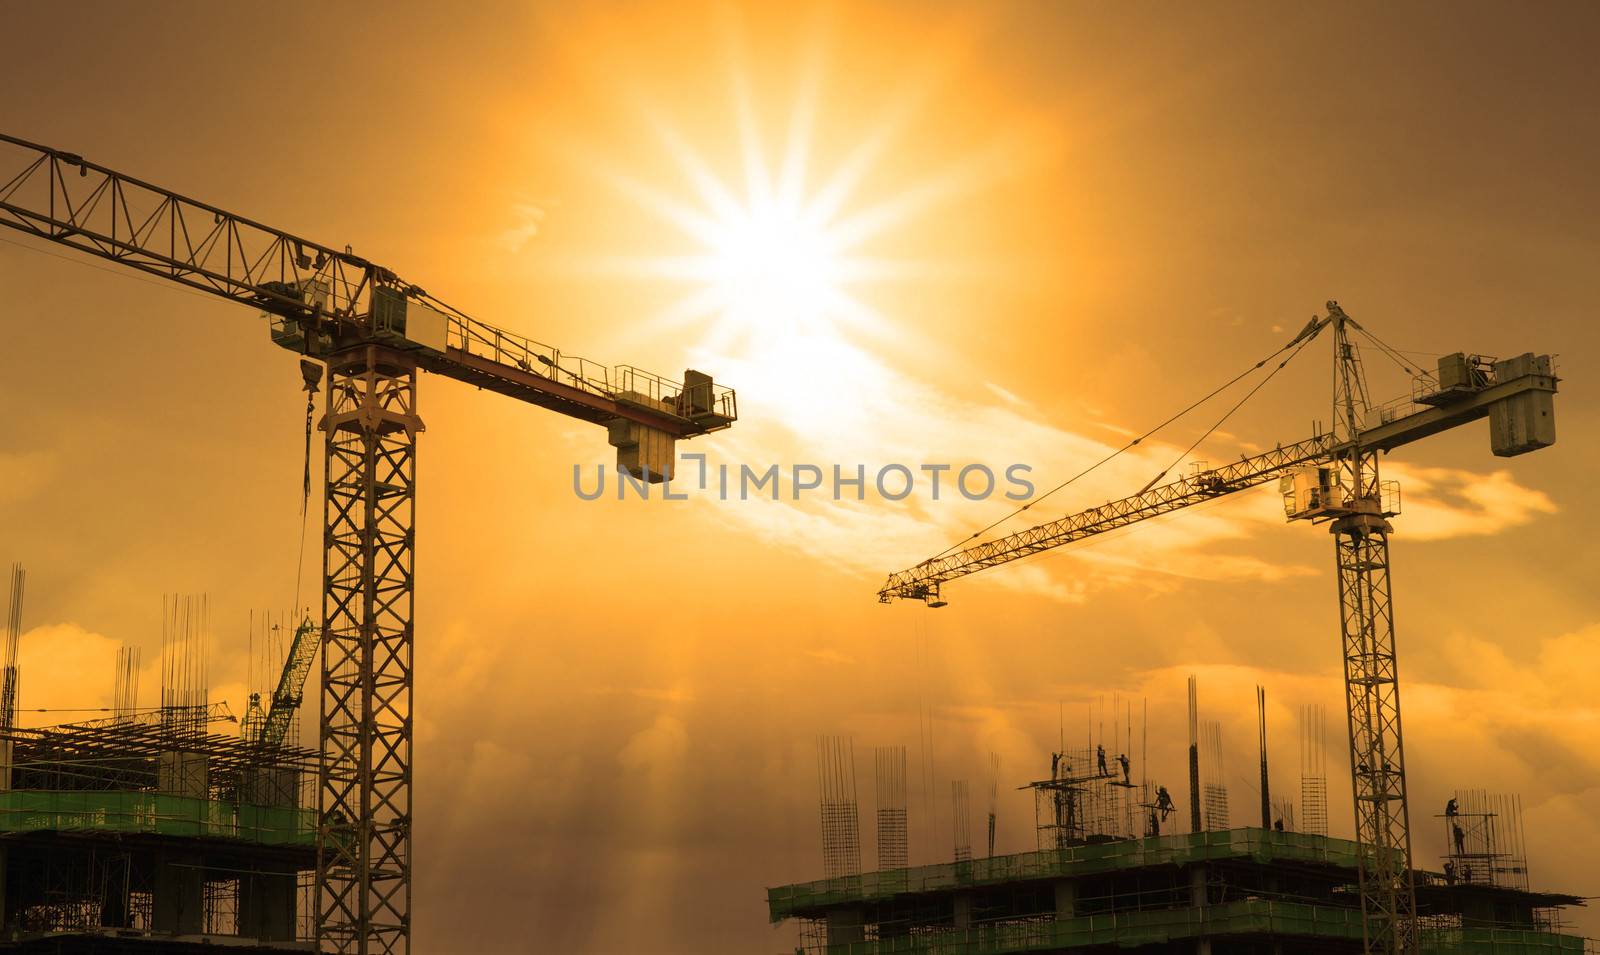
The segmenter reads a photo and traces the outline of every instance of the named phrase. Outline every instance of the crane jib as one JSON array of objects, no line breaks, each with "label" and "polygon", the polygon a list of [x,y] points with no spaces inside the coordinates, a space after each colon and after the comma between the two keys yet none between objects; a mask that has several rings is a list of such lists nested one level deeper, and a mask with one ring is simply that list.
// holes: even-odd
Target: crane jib
[{"label": "crane jib", "polygon": [[[1529,396],[1555,394],[1557,382],[1549,357],[1529,354],[1498,363],[1505,373],[1493,379],[1471,382],[1418,397],[1422,409],[1385,420],[1381,414],[1351,443],[1327,434],[1244,458],[1232,464],[1194,474],[1144,492],[930,560],[890,576],[878,593],[880,603],[900,599],[937,599],[939,584],[970,574],[1285,477],[1300,468],[1345,457],[1358,450],[1387,452],[1417,440],[1512,408]],[[1553,423],[1547,438],[1508,439],[1497,430],[1493,436],[1495,454],[1520,454],[1553,443]],[[1548,415],[1548,407],[1531,411],[1535,415]],[[1447,356],[1443,364],[1460,356]]]},{"label": "crane jib", "polygon": [[[561,353],[453,310],[391,271],[345,249],[341,251],[87,161],[81,156],[0,133],[0,225],[181,285],[245,304],[275,317],[273,340],[300,353],[319,357],[376,342],[415,354],[424,369],[599,425],[621,419],[680,440],[722,429],[737,419],[734,392],[691,371],[681,384],[628,367],[628,385],[593,384],[587,374],[565,381],[553,357]],[[424,314],[437,318],[439,341],[420,341],[415,330]],[[389,334],[388,317],[413,312],[411,333]],[[445,347],[445,326],[455,331],[454,349]]]}]

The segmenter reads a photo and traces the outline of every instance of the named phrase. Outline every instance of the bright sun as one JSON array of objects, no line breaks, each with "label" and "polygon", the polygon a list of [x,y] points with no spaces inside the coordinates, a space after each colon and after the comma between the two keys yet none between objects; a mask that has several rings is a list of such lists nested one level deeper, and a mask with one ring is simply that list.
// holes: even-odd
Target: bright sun
[{"label": "bright sun", "polygon": [[633,261],[631,271],[668,279],[684,288],[683,294],[660,318],[669,325],[711,320],[712,349],[740,345],[783,354],[798,339],[839,341],[852,332],[881,330],[882,318],[856,297],[857,287],[875,277],[875,265],[861,253],[861,246],[884,225],[840,210],[855,180],[847,173],[814,187],[799,172],[809,164],[803,140],[791,143],[775,169],[769,166],[751,128],[745,129],[744,183],[726,183],[711,173],[711,166],[668,129],[660,133],[694,190],[690,196],[678,196],[618,176],[616,185],[676,228],[686,241],[686,251]]},{"label": "bright sun", "polygon": [[[951,281],[973,265],[969,258],[956,262],[895,254],[892,250],[919,247],[936,206],[969,196],[1014,173],[1033,143],[1026,127],[1008,124],[964,150],[933,152],[923,166],[920,152],[903,146],[957,63],[958,33],[950,34],[955,46],[931,45],[925,61],[910,72],[918,81],[888,94],[876,113],[846,128],[818,126],[825,79],[820,52],[805,55],[788,108],[757,108],[750,71],[741,55],[730,54],[727,88],[733,96],[727,126],[736,136],[736,154],[712,159],[689,130],[642,93],[630,94],[632,114],[654,137],[668,163],[619,165],[616,156],[638,151],[581,148],[572,157],[640,210],[672,228],[677,240],[650,253],[601,258],[598,264],[609,275],[664,281],[675,289],[647,324],[652,336],[675,332],[695,335],[695,351],[743,380],[746,395],[768,389],[785,416],[848,417],[850,409],[830,405],[888,381],[884,356],[927,347],[903,317],[879,309],[903,288]],[[646,169],[666,176],[660,180],[642,178]],[[768,137],[783,128],[781,142]]]},{"label": "bright sun", "polygon": [[762,140],[747,87],[735,77],[737,128],[742,148],[739,175],[728,178],[661,114],[647,118],[682,180],[673,188],[649,184],[608,163],[599,164],[604,177],[620,192],[675,229],[684,241],[679,251],[621,260],[622,271],[632,276],[665,279],[681,287],[681,295],[657,317],[656,328],[695,325],[709,319],[710,335],[704,346],[713,351],[762,352],[774,365],[785,366],[795,353],[831,344],[840,347],[858,334],[881,335],[888,329],[883,316],[858,297],[865,286],[889,277],[904,277],[907,262],[891,266],[866,254],[865,248],[889,229],[924,210],[922,203],[899,196],[872,204],[860,204],[859,190],[893,132],[888,126],[856,142],[828,176],[813,179],[808,174],[816,165],[810,100],[821,77],[813,75],[803,81],[784,147],[770,151]]},{"label": "bright sun", "polygon": [[740,311],[778,307],[803,313],[821,308],[837,287],[837,251],[825,231],[796,208],[775,203],[767,203],[740,211],[732,221],[722,222],[711,252],[712,278],[722,290],[728,307]]},{"label": "bright sun", "polygon": [[714,291],[727,318],[744,324],[759,323],[783,334],[814,331],[817,320],[828,314],[841,292],[842,250],[823,224],[796,204],[770,200],[738,209],[715,223],[704,259],[704,279]]}]

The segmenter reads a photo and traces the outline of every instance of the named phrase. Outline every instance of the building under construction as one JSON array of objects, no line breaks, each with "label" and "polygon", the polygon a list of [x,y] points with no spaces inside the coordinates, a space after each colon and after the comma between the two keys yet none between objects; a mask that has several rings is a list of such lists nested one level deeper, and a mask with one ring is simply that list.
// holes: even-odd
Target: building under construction
[{"label": "building under construction", "polygon": [[[1015,854],[845,876],[768,889],[770,920],[800,920],[803,951],[809,955],[889,955],[895,953],[1167,952],[1266,955],[1362,952],[1363,929],[1357,882],[1357,844],[1321,835],[1254,828],[1092,841]],[[1466,883],[1436,872],[1415,872],[1421,952],[1502,955],[1585,951],[1585,939],[1559,931],[1558,909],[1583,903],[1577,896],[1542,892],[1483,879]]]},{"label": "building under construction", "polygon": [[169,603],[163,644],[161,706],[137,708],[138,655],[130,649],[119,656],[112,713],[102,718],[35,728],[15,726],[17,689],[16,636],[20,627],[21,571],[14,573],[4,672],[5,720],[0,743],[0,952],[144,952],[312,950],[310,916],[303,901],[316,865],[315,813],[304,796],[317,777],[317,753],[287,744],[310,656],[311,627],[296,629],[268,711],[254,700],[243,721],[235,720],[224,704],[207,702],[204,673],[205,603],[191,599]]},{"label": "building under construction", "polygon": [[[1190,779],[1186,814],[1166,788],[1134,772],[1132,732],[1116,729],[1105,739],[1051,753],[1048,776],[1017,787],[1033,794],[1036,849],[1014,854],[994,853],[996,802],[990,801],[988,855],[974,858],[965,840],[967,801],[953,797],[949,805],[953,843],[943,864],[908,866],[904,747],[876,750],[878,869],[862,873],[853,748],[847,740],[827,739],[818,747],[824,879],[768,889],[768,914],[772,922],[797,921],[803,955],[959,955],[1068,952],[1179,952],[1194,955],[1279,955],[1368,952],[1360,882],[1361,845],[1327,835],[1321,713],[1306,707],[1300,714],[1302,831],[1295,831],[1292,801],[1273,802],[1267,782],[1265,696],[1259,689],[1261,776],[1260,826],[1230,827],[1219,749],[1204,743],[1219,734],[1197,718],[1191,677]],[[1518,955],[1588,951],[1585,938],[1563,932],[1562,909],[1585,904],[1579,895],[1531,890],[1518,799],[1465,790],[1457,792],[1437,815],[1445,849],[1438,870],[1415,866],[1409,876],[1416,903],[1416,951],[1428,955]]]}]

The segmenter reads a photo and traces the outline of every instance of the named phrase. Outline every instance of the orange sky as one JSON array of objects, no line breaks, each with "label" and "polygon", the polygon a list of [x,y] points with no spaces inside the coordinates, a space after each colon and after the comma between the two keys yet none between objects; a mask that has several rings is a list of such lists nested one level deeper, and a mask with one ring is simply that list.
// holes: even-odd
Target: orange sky
[{"label": "orange sky", "polygon": [[[1600,840],[1600,660],[1594,498],[1592,274],[1600,244],[1600,142],[1589,48],[1600,24],[1592,7],[1544,4],[1536,20],[1490,5],[1384,7],[989,5],[750,6],[639,3],[616,7],[403,5],[390,11],[103,6],[86,16],[11,10],[0,127],[383,263],[468,312],[586,357],[673,373],[692,363],[740,390],[742,422],[693,446],[717,463],[1027,462],[1047,488],[1281,345],[1330,297],[1396,347],[1422,352],[1559,353],[1558,446],[1510,461],[1490,457],[1483,425],[1431,439],[1384,462],[1407,495],[1392,549],[1414,811],[1429,815],[1454,787],[1521,792],[1535,885],[1590,895]],[[1070,731],[1099,699],[1150,700],[1150,775],[1181,791],[1185,675],[1199,672],[1204,716],[1224,720],[1236,820],[1252,806],[1253,684],[1268,686],[1277,793],[1295,790],[1294,705],[1340,702],[1331,545],[1319,531],[1284,524],[1270,490],[950,586],[945,611],[873,603],[882,574],[918,561],[1007,509],[962,501],[581,503],[570,492],[571,466],[609,460],[603,431],[432,378],[422,389],[417,643],[416,934],[418,950],[528,950],[689,952],[784,951],[790,937],[764,924],[763,887],[820,876],[813,740],[820,733],[912,747],[913,862],[949,855],[949,814],[916,781],[985,780],[990,752],[1001,756],[1000,848],[1031,848],[1031,805],[1010,787],[1043,771],[1063,706]],[[293,600],[302,442],[298,371],[249,310],[125,275],[8,233],[0,236],[0,559],[30,568],[23,705],[96,706],[110,699],[114,647],[132,641],[157,658],[162,592],[208,592],[216,631],[211,684],[242,712],[249,612]],[[707,242],[684,224],[714,214],[719,188],[744,205],[765,176],[824,218],[842,244],[836,302],[696,302]],[[1327,343],[1317,343],[1197,454],[1213,460],[1305,436],[1328,407]],[[1144,454],[1052,499],[1041,519],[1137,490],[1201,432],[1196,418]],[[1337,719],[1329,719],[1335,834],[1350,830]],[[1405,378],[1369,357],[1377,393],[1401,394]],[[1415,853],[1432,865],[1443,840],[1424,822]],[[934,718],[932,751],[917,742],[923,706]]]}]

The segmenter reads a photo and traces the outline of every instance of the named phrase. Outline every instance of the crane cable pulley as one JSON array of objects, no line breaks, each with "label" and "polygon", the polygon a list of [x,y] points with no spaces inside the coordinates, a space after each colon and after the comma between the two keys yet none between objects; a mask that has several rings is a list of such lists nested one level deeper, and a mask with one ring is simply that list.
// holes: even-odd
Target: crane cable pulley
[{"label": "crane cable pulley", "polygon": [[[1253,387],[1204,433],[1187,447],[1174,461],[1160,472],[1137,493],[1142,495],[1147,492],[1176,467],[1203,442],[1208,438],[1294,359],[1303,349],[1313,341],[1321,329],[1317,319],[1313,319],[1311,324],[1291,343],[1299,342],[1298,346],[1258,383]],[[1264,362],[1255,365],[1258,370]]]}]

